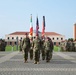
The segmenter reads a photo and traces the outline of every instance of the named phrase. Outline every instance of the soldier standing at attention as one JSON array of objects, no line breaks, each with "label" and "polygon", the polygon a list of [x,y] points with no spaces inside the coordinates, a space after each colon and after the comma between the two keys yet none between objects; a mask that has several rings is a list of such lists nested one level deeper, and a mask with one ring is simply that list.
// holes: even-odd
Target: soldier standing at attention
[{"label": "soldier standing at attention", "polygon": [[39,64],[40,51],[41,47],[40,48],[41,44],[41,40],[40,40],[38,35],[36,35],[36,37],[33,42],[33,46],[34,50],[33,48],[34,54],[34,64]]},{"label": "soldier standing at attention", "polygon": [[22,42],[22,46],[24,51],[24,63],[26,63],[28,58],[28,52],[30,48],[30,40],[27,33],[26,32],[25,37]]}]

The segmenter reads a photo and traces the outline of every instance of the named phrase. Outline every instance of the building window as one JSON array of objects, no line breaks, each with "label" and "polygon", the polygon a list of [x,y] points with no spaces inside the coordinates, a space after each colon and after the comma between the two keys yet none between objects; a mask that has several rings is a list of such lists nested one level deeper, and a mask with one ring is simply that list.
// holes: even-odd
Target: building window
[{"label": "building window", "polygon": [[12,45],[12,42],[10,42],[10,45]]},{"label": "building window", "polygon": [[22,37],[19,39],[22,40]]},{"label": "building window", "polygon": [[59,44],[60,46],[60,41]]},{"label": "building window", "polygon": [[52,38],[53,40],[55,39],[53,38]]},{"label": "building window", "polygon": [[14,37],[11,38],[14,39]]},{"label": "building window", "polygon": [[15,45],[17,45],[17,42],[15,42]]},{"label": "building window", "polygon": [[59,39],[58,37],[57,40]]},{"label": "building window", "polygon": [[63,38],[60,39],[63,40]]},{"label": "building window", "polygon": [[54,42],[54,45],[56,45],[56,42]]},{"label": "building window", "polygon": [[7,39],[9,40],[9,36]]}]

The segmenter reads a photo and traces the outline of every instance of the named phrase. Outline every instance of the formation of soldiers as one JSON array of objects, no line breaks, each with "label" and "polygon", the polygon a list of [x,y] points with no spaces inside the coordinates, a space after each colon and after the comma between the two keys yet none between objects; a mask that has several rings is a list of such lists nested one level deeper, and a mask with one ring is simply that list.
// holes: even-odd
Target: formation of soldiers
[{"label": "formation of soldiers", "polygon": [[6,44],[4,40],[2,39],[0,39],[0,51],[5,51]]},{"label": "formation of soldiers", "polygon": [[60,45],[62,51],[67,51],[72,52],[76,52],[76,40],[72,41],[74,40],[65,40],[67,41],[62,41]]},{"label": "formation of soldiers", "polygon": [[39,64],[40,62],[40,53],[42,56],[42,60],[46,60],[46,62],[50,62],[51,58],[52,59],[53,45],[53,44],[52,40],[48,37],[44,38],[46,37],[39,38],[39,36],[37,35],[34,37],[29,38],[27,33],[26,32],[25,37],[20,44],[21,49],[20,47],[20,49],[24,52],[24,62],[25,64],[28,60],[28,53],[30,53],[30,60],[34,59],[32,60],[34,60],[34,64]]}]

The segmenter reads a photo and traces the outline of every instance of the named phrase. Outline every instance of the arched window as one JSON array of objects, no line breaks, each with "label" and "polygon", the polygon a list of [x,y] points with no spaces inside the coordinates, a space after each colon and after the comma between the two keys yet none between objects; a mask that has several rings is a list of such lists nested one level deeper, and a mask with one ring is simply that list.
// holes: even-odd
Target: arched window
[{"label": "arched window", "polygon": [[54,42],[54,45],[56,45],[56,42]]},{"label": "arched window", "polygon": [[9,40],[9,36],[7,39]]},{"label": "arched window", "polygon": [[60,39],[63,40],[63,38]]},{"label": "arched window", "polygon": [[59,39],[58,37],[57,40]]},{"label": "arched window", "polygon": [[53,40],[55,39],[53,38],[52,38]]},{"label": "arched window", "polygon": [[14,39],[14,37],[11,38]]},{"label": "arched window", "polygon": [[17,45],[17,42],[15,42],[15,45]]}]

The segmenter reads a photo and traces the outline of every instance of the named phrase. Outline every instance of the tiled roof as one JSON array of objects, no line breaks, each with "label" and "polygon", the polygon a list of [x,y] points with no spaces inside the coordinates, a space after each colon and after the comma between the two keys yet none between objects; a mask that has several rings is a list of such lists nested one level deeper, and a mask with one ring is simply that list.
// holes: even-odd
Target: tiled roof
[{"label": "tiled roof", "polygon": [[[25,35],[25,33],[28,33],[29,35],[29,32],[14,32],[8,35]],[[45,32],[46,37],[47,36],[50,35],[56,35],[60,36],[62,35],[55,32]]]},{"label": "tiled roof", "polygon": [[30,33],[28,32],[14,32],[8,35],[25,35],[25,33]]},{"label": "tiled roof", "polygon": [[45,35],[58,35],[59,36],[60,35],[61,37],[61,34],[54,32],[45,32]]}]

